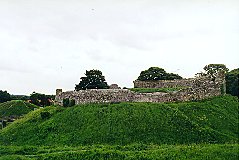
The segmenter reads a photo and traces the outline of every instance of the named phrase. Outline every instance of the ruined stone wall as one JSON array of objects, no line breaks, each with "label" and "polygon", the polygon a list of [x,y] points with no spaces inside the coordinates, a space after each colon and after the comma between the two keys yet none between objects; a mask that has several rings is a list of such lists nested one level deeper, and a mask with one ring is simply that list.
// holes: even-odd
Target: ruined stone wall
[{"label": "ruined stone wall", "polygon": [[76,103],[76,104],[95,103],[103,103],[122,102],[131,102],[134,96],[134,93],[126,89],[88,89],[90,90],[71,91],[65,92],[59,93],[61,94],[56,95],[55,102],[56,104],[63,105],[63,99],[69,98],[70,99],[74,99]]},{"label": "ruined stone wall", "polygon": [[225,81],[221,78],[218,78],[214,81],[206,77],[190,79],[179,80],[174,81],[166,81],[158,83],[149,84],[148,82],[145,83],[137,82],[137,84],[140,84],[140,88],[148,88],[148,86],[152,86],[170,87],[187,87],[176,92],[164,93],[160,92],[150,93],[139,93],[135,92],[125,89],[96,89],[86,90],[74,91],[62,92],[59,90],[57,90],[57,94],[55,99],[55,103],[59,105],[63,105],[63,99],[69,98],[75,100],[76,104],[93,103],[101,103],[124,102],[167,102],[184,101],[199,100],[204,99],[210,97],[221,95],[221,89],[222,85]]},{"label": "ruined stone wall", "polygon": [[[132,101],[137,102],[169,102],[184,101],[201,100],[207,98],[216,96],[221,95],[221,88],[223,81],[220,80],[216,81],[212,81],[209,79],[205,77],[206,78],[201,78],[193,79],[189,80],[191,81],[190,87],[182,89],[176,92],[164,93],[144,93],[138,94],[140,93],[135,94],[134,100]],[[179,87],[181,86],[177,86],[175,87]]]},{"label": "ruined stone wall", "polygon": [[191,78],[189,79],[173,80],[166,80],[150,81],[140,81],[138,80],[134,81],[134,88],[167,88],[184,87],[193,87],[194,83],[194,80],[195,82],[196,78]]}]

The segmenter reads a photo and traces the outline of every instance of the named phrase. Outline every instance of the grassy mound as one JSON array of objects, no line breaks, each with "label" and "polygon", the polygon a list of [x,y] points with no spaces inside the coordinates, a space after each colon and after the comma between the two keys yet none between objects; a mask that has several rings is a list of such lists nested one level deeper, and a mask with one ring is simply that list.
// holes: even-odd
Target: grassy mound
[{"label": "grassy mound", "polygon": [[13,101],[3,102],[5,103],[0,103],[0,118],[4,118],[12,116],[13,117],[18,117],[28,113],[33,110],[35,109],[33,108],[39,108],[39,107],[28,102],[23,101],[19,100],[11,100]]},{"label": "grassy mound", "polygon": [[198,102],[170,103],[130,103],[108,104],[89,104],[76,106],[68,108],[58,107],[48,107],[31,112],[22,119],[16,121],[12,124],[5,128],[0,133],[0,144],[7,145],[54,145],[63,146],[65,145],[72,146],[98,144],[119,145],[125,145],[134,143],[147,144],[181,144],[204,143],[236,143],[238,140],[238,98],[232,96],[226,95]]},{"label": "grassy mound", "polygon": [[223,159],[238,160],[238,144],[215,144],[193,145],[164,145],[160,146],[156,145],[132,144],[130,145],[122,146],[116,145],[112,146],[106,145],[80,146],[76,147],[52,147],[46,146],[42,147],[30,146],[0,146],[1,155],[0,156],[0,160],[14,160],[12,159],[21,160],[30,160],[34,159],[41,160],[41,159],[48,160],[56,159],[63,160],[77,160],[81,159],[88,160],[108,159],[119,160],[125,159],[130,160],[147,160],[158,159],[162,160],[187,159],[200,159],[198,160],[207,159]]}]

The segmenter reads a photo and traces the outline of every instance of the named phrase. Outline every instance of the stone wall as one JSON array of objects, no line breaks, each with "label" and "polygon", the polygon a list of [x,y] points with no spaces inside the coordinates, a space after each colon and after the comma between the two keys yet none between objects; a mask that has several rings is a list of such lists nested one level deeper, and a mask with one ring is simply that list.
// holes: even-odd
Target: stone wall
[{"label": "stone wall", "polygon": [[[176,92],[164,93],[157,92],[155,93],[136,93],[134,98],[133,101],[136,102],[169,102],[184,101],[201,100],[207,98],[216,96],[221,95],[221,86],[223,82],[224,81],[212,81],[208,78],[204,77],[205,78],[201,78],[191,79],[190,82],[191,82],[190,86],[185,86],[183,87],[187,87]],[[176,85],[173,87],[182,87],[180,86],[176,86]],[[185,81],[182,82],[185,83]]]},{"label": "stone wall", "polygon": [[56,104],[63,105],[63,99],[69,98],[70,99],[74,99],[76,103],[76,104],[95,103],[103,103],[122,102],[131,102],[134,96],[134,93],[126,89],[88,89],[90,90],[71,91],[63,92],[57,95],[56,94],[55,102]]},{"label": "stone wall", "polygon": [[151,84],[148,82],[135,81],[135,84],[141,88],[150,88],[148,87],[154,88],[159,86],[168,88],[173,87],[187,87],[176,92],[164,93],[160,92],[150,93],[139,93],[135,92],[125,89],[94,89],[88,90],[72,91],[62,92],[58,89],[56,94],[55,103],[59,105],[63,105],[63,99],[69,98],[75,100],[76,104],[95,103],[103,103],[126,102],[167,102],[184,101],[199,100],[215,96],[221,95],[222,89],[221,91],[222,86],[225,82],[223,78],[217,78],[214,82],[210,78],[204,77],[199,78],[178,80],[172,81],[166,81],[154,82]]},{"label": "stone wall", "polygon": [[185,87],[196,87],[210,83],[215,83],[213,84],[220,83],[225,83],[225,76],[223,75],[219,75],[213,82],[210,77],[205,77],[207,76],[194,78],[185,79],[167,80],[149,81],[142,81],[136,80],[132,83],[134,83],[134,88],[168,88]]},{"label": "stone wall", "polygon": [[168,88],[185,87],[192,87],[194,86],[194,82],[195,82],[197,78],[191,78],[189,79],[173,80],[166,80],[150,81],[140,81],[138,80],[134,81],[134,88]]}]

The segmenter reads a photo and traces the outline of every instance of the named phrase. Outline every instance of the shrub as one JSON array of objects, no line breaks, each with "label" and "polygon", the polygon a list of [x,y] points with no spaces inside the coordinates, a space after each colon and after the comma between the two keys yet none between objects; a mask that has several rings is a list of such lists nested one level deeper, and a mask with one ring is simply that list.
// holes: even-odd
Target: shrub
[{"label": "shrub", "polygon": [[63,106],[66,107],[71,107],[75,105],[75,100],[73,99],[65,98],[67,99],[63,99]]},{"label": "shrub", "polygon": [[69,107],[76,105],[75,104],[75,100],[73,99],[71,99],[69,103]]},{"label": "shrub", "polygon": [[46,119],[50,118],[51,114],[49,112],[45,111],[44,111],[40,113],[42,119]]},{"label": "shrub", "polygon": [[63,105],[64,107],[68,107],[69,103],[69,98],[65,98],[67,99],[63,99]]}]

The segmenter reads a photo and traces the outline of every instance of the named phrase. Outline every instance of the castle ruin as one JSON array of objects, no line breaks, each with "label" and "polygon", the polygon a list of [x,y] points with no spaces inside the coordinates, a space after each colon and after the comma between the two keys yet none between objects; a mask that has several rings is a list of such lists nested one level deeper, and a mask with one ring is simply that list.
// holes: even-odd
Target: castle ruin
[{"label": "castle ruin", "polygon": [[55,104],[59,105],[63,105],[63,100],[66,99],[74,100],[76,104],[97,103],[106,103],[129,102],[170,102],[200,100],[211,97],[217,96],[225,93],[225,76],[219,76],[213,80],[209,77],[204,76],[204,77],[176,80],[170,80],[148,81],[137,81],[139,80],[134,81],[134,88],[166,88],[183,87],[179,91],[175,91],[167,93],[162,92],[146,93],[140,93],[131,91],[127,89],[92,89],[76,91],[70,91],[62,92],[62,89],[57,89],[56,91]]}]

